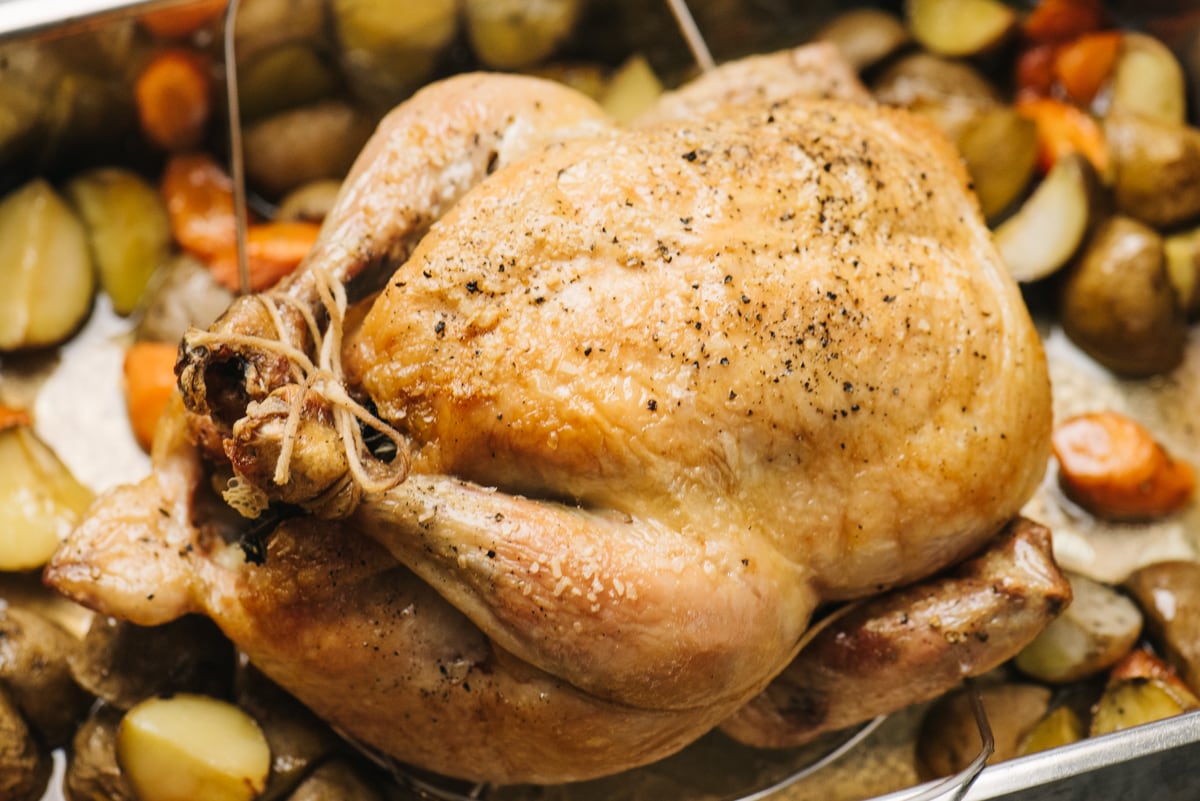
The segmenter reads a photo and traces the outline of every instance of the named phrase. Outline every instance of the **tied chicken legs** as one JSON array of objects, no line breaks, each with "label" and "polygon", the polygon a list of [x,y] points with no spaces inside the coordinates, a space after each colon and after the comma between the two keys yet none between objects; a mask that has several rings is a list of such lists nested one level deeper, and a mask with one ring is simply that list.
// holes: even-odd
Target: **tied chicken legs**
[{"label": "tied chicken legs", "polygon": [[[181,347],[181,396],[162,425],[155,444],[155,473],[102,499],[47,570],[47,581],[86,604],[147,625],[190,612],[208,613],[263,671],[366,745],[429,770],[494,782],[555,782],[607,774],[670,754],[724,721],[733,736],[767,746],[799,742],[945,689],[1012,656],[1070,599],[1043,529],[1013,518],[1042,477],[1051,430],[1048,375],[1038,339],[1015,285],[998,258],[952,146],[928,125],[904,112],[872,106],[826,47],[776,55],[764,75],[796,75],[801,97],[773,78],[770,91],[728,98],[728,81],[715,80],[667,99],[654,120],[629,131],[609,125],[595,107],[570,91],[526,77],[464,76],[425,89],[383,123],[354,169],[313,255],[291,281],[266,295],[241,299],[207,332],[191,331]],[[823,671],[835,649],[805,647],[815,613],[824,606],[879,595],[855,612],[831,619],[813,645],[832,632],[851,637],[907,605],[963,610],[964,627],[989,627],[965,652],[956,642],[881,627],[897,648],[873,665],[885,709],[859,704],[871,679],[863,671]],[[284,519],[266,539],[263,564],[247,563],[237,542],[246,526],[213,488]],[[821,713],[788,714],[795,697],[820,695]],[[396,452],[390,459],[362,430],[383,432]],[[827,64],[826,92],[813,87],[813,65]],[[970,558],[959,570],[976,581],[932,576]]]}]

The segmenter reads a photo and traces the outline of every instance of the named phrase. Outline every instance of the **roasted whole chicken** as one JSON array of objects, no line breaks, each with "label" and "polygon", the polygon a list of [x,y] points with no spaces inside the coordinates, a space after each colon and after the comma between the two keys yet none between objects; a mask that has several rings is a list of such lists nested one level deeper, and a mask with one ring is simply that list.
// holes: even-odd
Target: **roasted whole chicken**
[{"label": "roasted whole chicken", "polygon": [[1000,262],[954,150],[932,127],[905,112],[876,107],[829,47],[814,46],[728,65],[669,96],[639,126],[620,130],[572,90],[523,76],[465,75],[428,87],[386,118],[347,179],[339,202],[302,270],[271,292],[240,298],[210,331],[190,331],[180,348],[180,395],[158,430],[151,476],[102,498],[47,568],[47,582],[96,609],[146,625],[197,612],[211,616],[256,665],[360,744],[400,761],[457,777],[501,783],[570,781],[611,773],[667,756],[717,726],[747,743],[783,747],[937,694],[1015,654],[1070,598],[1042,527],[1016,517],[1048,462],[1050,389],[1039,341],[1015,285]]}]

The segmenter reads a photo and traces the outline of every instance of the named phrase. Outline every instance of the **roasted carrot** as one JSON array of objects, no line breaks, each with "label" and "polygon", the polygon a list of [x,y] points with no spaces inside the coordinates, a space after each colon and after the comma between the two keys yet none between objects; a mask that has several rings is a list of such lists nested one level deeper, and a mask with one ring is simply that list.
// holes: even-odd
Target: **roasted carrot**
[{"label": "roasted carrot", "polygon": [[32,421],[28,412],[22,409],[0,404],[0,431],[20,426],[26,426],[31,425]]},{"label": "roasted carrot", "polygon": [[1182,509],[1194,495],[1195,479],[1193,468],[1186,462],[1172,458],[1147,429],[1129,417],[1110,411],[1103,411],[1076,416],[1065,421],[1055,430],[1052,440],[1053,450],[1059,465],[1059,479],[1065,493],[1086,509],[1100,517],[1121,520],[1137,520],[1161,518]]},{"label": "roasted carrot", "polygon": [[1103,0],[1041,0],[1024,21],[1022,25],[1022,31],[1028,40],[1041,43],[1067,41],[1085,33],[1089,33],[1100,29],[1104,22]]},{"label": "roasted carrot", "polygon": [[158,422],[176,386],[175,366],[177,355],[177,345],[155,342],[139,342],[131,346],[126,352],[124,362],[125,393],[127,412],[136,440],[143,449],[149,451]]},{"label": "roasted carrot", "polygon": [[141,25],[152,34],[165,38],[180,38],[189,36],[210,23],[223,13],[227,4],[227,0],[193,0],[189,2],[154,11],[145,12],[140,18]]},{"label": "roasted carrot", "polygon": [[1111,74],[1121,46],[1122,35],[1114,30],[1083,35],[1061,46],[1056,52],[1053,64],[1054,78],[1072,100],[1084,106],[1089,105],[1098,91]]},{"label": "roasted carrot", "polygon": [[[252,224],[247,229],[247,257],[251,291],[259,291],[268,288],[295,269],[311,249],[321,228],[317,223],[298,221]],[[235,291],[239,289],[238,265],[235,248],[231,247],[214,256],[208,263],[209,269],[218,282]]]},{"label": "roasted carrot", "polygon": [[1038,138],[1038,163],[1043,172],[1049,171],[1060,156],[1073,152],[1081,152],[1102,176],[1107,174],[1109,159],[1107,144],[1102,130],[1093,117],[1085,111],[1069,103],[1052,98],[1019,99],[1015,105],[1016,111],[1036,123]]},{"label": "roasted carrot", "polygon": [[209,156],[202,154],[177,155],[169,160],[163,174],[161,188],[168,213],[172,234],[179,246],[206,261],[219,253],[233,247],[236,235],[232,181],[222,168]]},{"label": "roasted carrot", "polygon": [[1050,96],[1054,82],[1054,66],[1058,45],[1048,43],[1031,46],[1022,51],[1017,58],[1015,76],[1017,100],[1030,99]]},{"label": "roasted carrot", "polygon": [[207,60],[193,51],[173,48],[155,54],[137,78],[135,86],[135,97],[141,129],[150,141],[167,151],[177,151],[195,147],[201,140],[212,111],[212,81]]}]

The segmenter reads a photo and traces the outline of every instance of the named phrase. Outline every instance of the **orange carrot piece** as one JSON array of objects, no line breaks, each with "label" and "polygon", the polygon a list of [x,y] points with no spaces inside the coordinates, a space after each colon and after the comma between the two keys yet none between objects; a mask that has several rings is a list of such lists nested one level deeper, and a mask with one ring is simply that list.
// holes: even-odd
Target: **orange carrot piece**
[{"label": "orange carrot piece", "polygon": [[1110,31],[1082,35],[1059,48],[1053,62],[1054,77],[1070,99],[1084,106],[1089,105],[1098,91],[1111,74],[1120,49],[1122,37],[1121,32]]},{"label": "orange carrot piece", "polygon": [[1065,494],[1099,517],[1122,520],[1137,520],[1161,518],[1182,509],[1192,498],[1195,488],[1194,470],[1188,463],[1172,458],[1144,427],[1126,416],[1108,411],[1080,415],[1067,420],[1055,430],[1052,440],[1053,450],[1059,464],[1059,478]]},{"label": "orange carrot piece", "polygon": [[1038,143],[1038,163],[1043,172],[1049,171],[1060,156],[1073,152],[1081,152],[1102,176],[1107,174],[1109,159],[1108,149],[1102,129],[1091,115],[1075,106],[1053,98],[1025,98],[1014,104],[1017,111],[1033,121],[1037,127]]},{"label": "orange carrot piece", "polygon": [[222,168],[209,156],[202,154],[177,155],[169,160],[163,173],[161,189],[167,209],[172,235],[181,247],[205,261],[234,246],[236,234],[232,181]]},{"label": "orange carrot piece", "polygon": [[193,51],[176,48],[159,52],[149,62],[139,76],[135,85],[135,97],[141,129],[150,141],[169,152],[192,148],[201,141],[212,110],[212,82],[208,61]]},{"label": "orange carrot piece", "polygon": [[26,410],[1,404],[0,405],[0,431],[22,426],[28,426],[32,424],[32,419]]},{"label": "orange carrot piece", "polygon": [[1103,0],[1041,0],[1024,21],[1022,27],[1025,38],[1035,42],[1060,42],[1072,39],[1080,35],[1100,29],[1104,22],[1104,11]]},{"label": "orange carrot piece", "polygon": [[[250,225],[247,231],[247,257],[251,291],[261,291],[268,288],[295,269],[309,252],[316,241],[320,230],[320,224],[304,221],[265,223]],[[235,291],[239,289],[238,263],[235,248],[231,247],[213,257],[208,264],[210,271],[219,283]]]},{"label": "orange carrot piece", "polygon": [[1016,72],[1015,77],[1017,98],[1021,100],[1050,96],[1054,81],[1054,65],[1058,46],[1054,44],[1040,44],[1024,49],[1016,59]]},{"label": "orange carrot piece", "polygon": [[150,450],[157,424],[176,386],[175,364],[177,357],[177,345],[157,342],[139,342],[131,346],[126,352],[124,362],[125,391],[127,412],[137,442],[146,451]]},{"label": "orange carrot piece", "polygon": [[193,1],[163,9],[146,12],[140,17],[140,23],[146,30],[155,35],[166,38],[180,38],[190,36],[217,18],[225,11],[227,0],[191,0]]}]

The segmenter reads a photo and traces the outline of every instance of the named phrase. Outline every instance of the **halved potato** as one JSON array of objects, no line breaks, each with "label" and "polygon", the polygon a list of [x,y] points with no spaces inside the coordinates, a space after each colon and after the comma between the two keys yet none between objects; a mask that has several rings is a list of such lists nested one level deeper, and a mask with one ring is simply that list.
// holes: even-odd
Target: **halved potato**
[{"label": "halved potato", "polygon": [[1113,73],[1109,112],[1116,114],[1134,114],[1169,124],[1183,125],[1186,120],[1186,85],[1182,67],[1168,47],[1152,36],[1135,32],[1125,32],[1122,36],[1121,48]]},{"label": "halved potato", "polygon": [[1164,241],[1164,252],[1168,277],[1176,292],[1177,297],[1186,314],[1190,316],[1200,313],[1200,227],[1189,231],[1167,236]]},{"label": "halved potato", "polygon": [[929,118],[953,141],[957,142],[982,111],[1000,107],[999,95],[983,74],[968,64],[925,52],[917,52],[900,58],[886,68],[872,84],[871,91],[877,101],[906,108]]},{"label": "halved potato", "polygon": [[0,351],[53,345],[68,337],[83,321],[90,310],[95,287],[95,278],[84,227],[71,209],[46,181],[35,179],[0,201]]},{"label": "halved potato", "polygon": [[[1076,152],[1059,159],[1046,177],[1018,211],[996,229],[994,238],[1001,255],[1014,278],[1022,282],[1035,281],[1049,276],[1067,263],[1084,242],[1093,216],[1097,193],[1095,174],[1086,158]],[[1036,140],[1034,150],[1036,160]]]},{"label": "halved potato", "polygon": [[141,301],[152,274],[165,261],[170,249],[171,237],[166,210],[158,191],[138,175],[124,168],[107,167],[90,170],[75,177],[65,188],[65,192],[84,222],[102,290],[108,294],[117,313],[123,315],[131,313]]},{"label": "halved potato", "polygon": [[1021,671],[1034,678],[1051,683],[1067,683],[1091,676],[1113,665],[1132,650],[1142,630],[1142,616],[1135,604],[1123,595],[1107,586],[1077,574],[1069,575],[1073,596],[1072,604],[1015,657],[1015,664]]},{"label": "halved potato", "polygon": [[1168,123],[1133,114],[1108,114],[1103,122],[1113,168],[1113,194],[1117,206],[1121,211],[1154,227],[1162,229],[1181,224],[1200,216],[1200,130],[1189,126]]},{"label": "halved potato", "polygon": [[1132,652],[1113,669],[1103,694],[1093,707],[1089,734],[1093,736],[1114,732],[1200,708],[1200,700],[1177,676],[1170,667],[1144,649],[1139,649]]},{"label": "halved potato", "polygon": [[998,0],[907,0],[906,14],[909,27],[917,41],[930,51],[944,55],[957,57],[974,55],[990,49],[1002,42],[1015,27],[1016,15],[1013,9]]},{"label": "halved potato", "polygon": [[43,565],[72,528],[77,524],[93,499],[92,492],[79,483],[48,446],[41,441],[29,426],[17,425],[0,431],[0,570],[11,571],[37,568]]},{"label": "halved potato", "polygon": [[899,18],[887,11],[871,8],[862,8],[844,12],[826,23],[815,35],[815,40],[830,41],[836,45],[844,58],[856,69],[860,71],[882,60],[898,50],[911,40],[910,33]]},{"label": "halved potato", "polygon": [[140,801],[250,801],[264,790],[271,765],[270,749],[258,724],[246,713],[230,703],[206,696],[178,695],[168,698],[149,698],[128,711],[119,725],[116,744],[117,759],[127,780]]},{"label": "halved potato", "polygon": [[1083,739],[1084,733],[1083,724],[1078,714],[1070,707],[1065,705],[1056,707],[1041,719],[1023,738],[1018,748],[1018,755],[1025,755],[1047,750],[1069,744]]},{"label": "halved potato", "polygon": [[117,762],[116,755],[116,734],[123,712],[106,704],[98,704],[75,733],[70,750],[63,783],[69,801],[137,801]]},{"label": "halved potato", "polygon": [[966,122],[956,142],[969,171],[984,215],[990,220],[1003,213],[1019,198],[1033,177],[1037,162],[1038,145],[1036,125],[1007,105],[980,110]]},{"label": "halved potato", "polygon": [[599,102],[606,112],[614,119],[622,123],[630,122],[652,107],[663,91],[663,86],[647,60],[641,54],[635,54],[628,59],[614,72],[600,98]]}]

